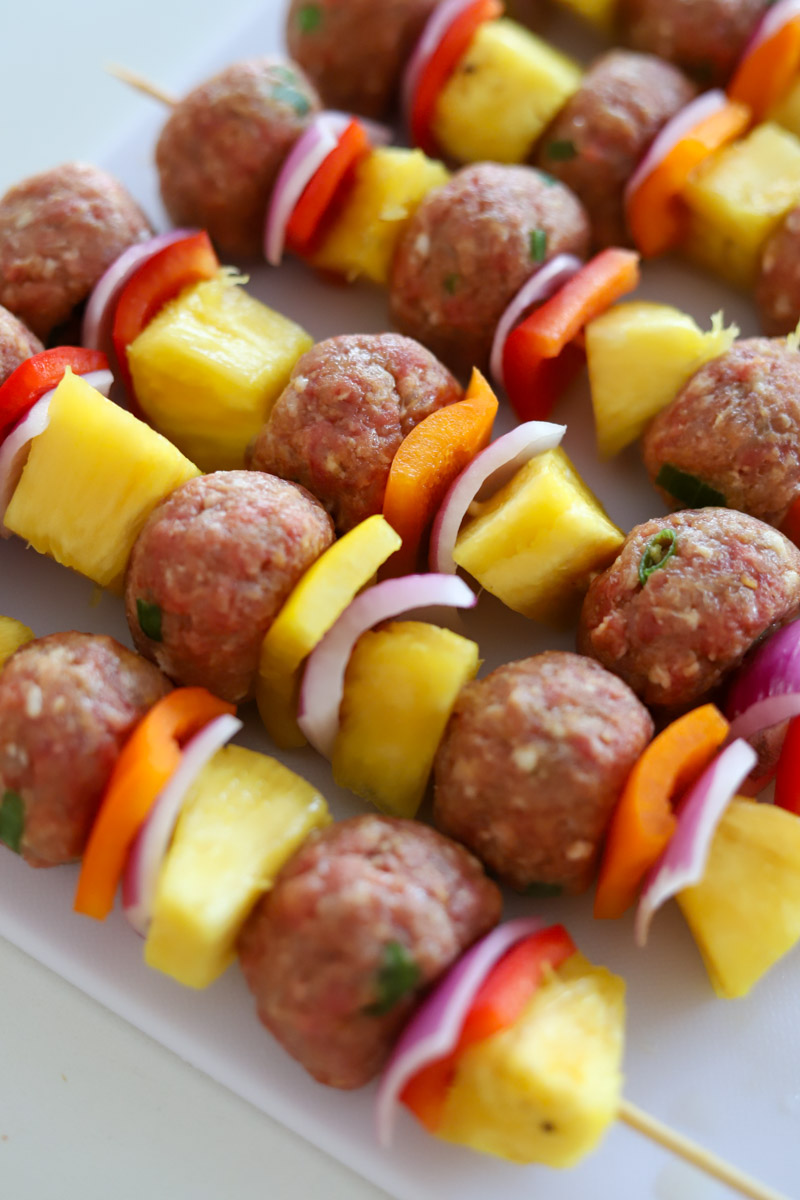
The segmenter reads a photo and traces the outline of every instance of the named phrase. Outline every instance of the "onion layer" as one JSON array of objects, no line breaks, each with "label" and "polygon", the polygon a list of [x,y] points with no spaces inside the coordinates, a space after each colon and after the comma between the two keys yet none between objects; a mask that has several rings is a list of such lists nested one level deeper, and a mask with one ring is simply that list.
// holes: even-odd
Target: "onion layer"
[{"label": "onion layer", "polygon": [[800,15],[800,0],[779,0],[770,7],[766,11],[750,39],[739,61],[743,62],[763,44],[769,40],[794,18]]},{"label": "onion layer", "polygon": [[496,383],[504,387],[503,359],[506,341],[514,328],[533,306],[547,300],[581,269],[583,262],[572,254],[559,254],[545,264],[530,277],[512,300],[500,319],[495,331],[490,358],[490,370]]},{"label": "onion layer", "polygon": [[749,738],[763,730],[772,727],[800,714],[800,620],[780,629],[761,645],[746,665],[739,670],[728,693],[725,714],[731,724],[729,739]]}]

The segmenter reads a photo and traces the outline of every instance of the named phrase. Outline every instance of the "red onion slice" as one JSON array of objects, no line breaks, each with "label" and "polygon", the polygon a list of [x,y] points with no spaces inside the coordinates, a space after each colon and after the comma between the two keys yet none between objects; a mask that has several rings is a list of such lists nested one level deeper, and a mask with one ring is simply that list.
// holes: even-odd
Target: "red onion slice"
[{"label": "red onion slice", "polygon": [[406,67],[403,78],[401,92],[403,111],[409,121],[419,82],[423,72],[450,27],[460,14],[474,3],[474,0],[443,0],[434,9],[426,24]]},{"label": "red onion slice", "polygon": [[454,481],[444,499],[435,519],[431,535],[429,561],[431,570],[446,574],[453,574],[458,570],[452,555],[460,527],[473,501],[485,498],[495,492],[532,458],[559,445],[567,427],[537,420],[522,424],[492,443],[475,458]]},{"label": "red onion slice", "polygon": [[339,726],[339,712],[344,686],[345,671],[355,643],[362,634],[378,623],[415,609],[438,605],[465,608],[473,607],[478,599],[464,581],[453,575],[426,574],[388,579],[364,591],[354,599],[311,653],[305,669],[299,701],[298,724],[311,745],[326,757],[331,758]]},{"label": "red onion slice", "polygon": [[800,0],[780,0],[768,8],[747,44],[740,60],[740,64],[763,44],[769,40],[787,24],[800,14]]},{"label": "red onion slice", "polygon": [[683,799],[679,808],[677,828],[665,851],[647,874],[635,918],[635,937],[639,947],[646,944],[650,923],[656,911],[668,900],[685,888],[695,885],[702,880],[715,831],[728,805],[757,762],[757,754],[745,741],[738,739],[725,748],[703,773]]},{"label": "red onion slice", "polygon": [[729,691],[724,714],[731,723],[728,739],[743,738],[748,739],[759,732],[800,714],[800,621],[796,621],[780,629],[761,645],[750,660],[738,672]]},{"label": "red onion slice", "polygon": [[569,254],[559,254],[545,264],[528,279],[506,309],[496,328],[491,351],[490,364],[491,373],[496,383],[504,387],[503,359],[506,341],[510,333],[533,306],[548,299],[583,267],[581,259]]},{"label": "red onion slice", "polygon": [[150,924],[160,868],[168,849],[187,792],[209,760],[242,728],[242,721],[229,714],[224,714],[211,721],[190,740],[183,749],[178,767],[157,798],[129,853],[122,881],[122,902],[124,915],[135,930],[144,938]]},{"label": "red onion slice", "polygon": [[725,107],[728,102],[725,93],[719,89],[713,89],[700,95],[681,110],[662,128],[634,173],[630,178],[625,189],[625,205],[629,205],[633,196],[643,181],[650,175],[673,148],[697,126],[718,111]]},{"label": "red onion slice", "polygon": [[457,1044],[465,1020],[480,988],[489,973],[506,952],[519,942],[543,930],[546,924],[536,917],[515,919],[497,927],[477,943],[454,965],[424,1002],[406,1027],[392,1054],[380,1080],[376,1101],[376,1123],[378,1140],[385,1149],[390,1146],[401,1094],[409,1081],[423,1068],[451,1053]]},{"label": "red onion slice", "polygon": [[[50,404],[56,389],[52,388],[41,396],[24,417],[16,423],[0,445],[0,537],[8,539],[13,534],[2,522],[5,513],[20,479],[28,458],[31,440],[43,432],[48,426]],[[113,382],[113,376],[109,370],[99,370],[87,373],[81,377],[99,392],[108,398]]]},{"label": "red onion slice", "polygon": [[199,232],[193,229],[178,229],[169,231],[130,246],[118,256],[97,282],[89,298],[83,317],[81,338],[83,347],[101,350],[110,356],[113,352],[112,330],[117,303],[123,288],[138,268],[168,245]]}]

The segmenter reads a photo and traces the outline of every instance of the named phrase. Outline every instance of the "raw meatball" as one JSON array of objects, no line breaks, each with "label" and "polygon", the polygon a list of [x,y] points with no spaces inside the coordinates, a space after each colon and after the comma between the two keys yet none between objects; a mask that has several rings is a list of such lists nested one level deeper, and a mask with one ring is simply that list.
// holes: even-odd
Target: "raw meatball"
[{"label": "raw meatball", "polygon": [[256,998],[259,1017],[287,1051],[320,1082],[343,1089],[362,1087],[380,1071],[405,1020],[423,991],[453,963],[470,944],[497,924],[502,903],[497,887],[486,878],[479,863],[461,847],[417,822],[366,814],[340,823],[312,836],[283,869],[272,892],[258,903],[241,936],[239,954],[245,977]]},{"label": "raw meatball", "polygon": [[539,156],[540,165],[570,187],[585,205],[590,217],[595,246],[630,245],[624,210],[624,188],[662,126],[694,97],[696,89],[679,69],[652,56],[617,50],[598,59],[583,79],[580,89],[567,103],[543,139]]},{"label": "raw meatball", "polygon": [[287,17],[287,44],[292,57],[302,66],[317,87],[327,107],[378,117],[386,116],[395,106],[404,68],[438,0],[317,0],[292,0]]},{"label": "raw meatball", "polygon": [[340,336],[321,342],[299,360],[285,389],[255,442],[250,457],[250,466],[303,484],[321,501],[333,518],[338,531],[344,532],[381,510],[391,462],[403,438],[428,414],[461,398],[463,391],[447,369],[419,344],[396,334]]},{"label": "raw meatball", "polygon": [[653,720],[629,687],[589,658],[556,650],[502,666],[482,680],[469,683],[462,691],[435,759],[434,821],[439,829],[467,845],[502,881],[522,891],[576,893],[587,889],[593,877],[599,846],[628,774],[653,734]]},{"label": "raw meatball", "polygon": [[237,257],[257,257],[261,251],[265,218],[272,190],[284,160],[321,105],[315,90],[299,68],[288,62],[261,58],[234,64],[191,92],[175,107],[158,140],[156,154],[163,203],[175,224],[206,228],[221,253]]},{"label": "raw meatball", "polygon": [[230,471],[198,477],[181,486],[154,510],[134,545],[126,578],[126,615],[136,647],[180,684],[202,686],[234,704],[251,695],[263,635],[300,577],[333,541],[333,525],[321,506],[302,488],[267,475],[244,471]]},{"label": "raw meatball", "polygon": [[522,285],[543,262],[563,252],[585,255],[589,242],[588,219],[579,201],[568,189],[548,179],[532,168],[484,163],[466,167],[424,199],[409,222],[398,245],[390,282],[390,303],[393,320],[402,331],[418,339],[457,372],[466,374],[474,365],[486,370],[495,328],[506,307]]},{"label": "raw meatball", "polygon": [[108,173],[92,165],[69,163],[30,178],[11,188],[0,201],[0,303],[24,321],[37,336],[45,340],[52,329],[66,321],[75,306],[83,302],[106,269],[128,246],[152,234],[148,222],[126,189]]},{"label": "raw meatball", "polygon": [[42,343],[21,321],[5,308],[0,307],[0,385],[28,358],[43,351],[44,347]]},{"label": "raw meatball", "polygon": [[[736,342],[730,350],[699,369],[670,405],[653,421],[643,440],[644,463],[654,483],[666,464],[701,480],[721,494],[729,508],[738,509],[771,524],[779,525],[791,503],[800,493],[800,352],[789,348],[783,339],[770,340],[761,338]],[[682,498],[671,495],[667,485],[658,488],[669,504],[679,508]]]},{"label": "raw meatball", "polygon": [[705,86],[725,84],[733,72],[761,16],[769,6],[772,0],[667,0],[621,0],[618,12],[618,24],[623,42],[638,50],[650,53],[674,63],[686,70]]},{"label": "raw meatball", "polygon": [[[743,513],[717,507],[679,512],[641,524],[631,532],[614,563],[591,584],[582,611],[578,634],[578,647],[625,680],[648,706],[677,711],[702,702],[740,662],[754,643],[774,628],[794,618],[800,609],[800,551],[775,529]],[[667,558],[668,542],[648,560],[660,557],[663,564],[641,583],[640,570],[649,542],[664,530],[675,535],[673,554]]]},{"label": "raw meatball", "polygon": [[800,206],[791,211],[768,240],[762,253],[759,277],[756,286],[755,298],[764,331],[771,336],[785,335],[794,331],[800,319]]},{"label": "raw meatball", "polygon": [[81,857],[105,788],[122,747],[134,727],[171,686],[159,670],[107,636],[70,632],[51,635],[26,644],[13,654],[0,673],[0,793],[8,804],[9,793],[22,799],[23,825],[19,852],[31,866],[46,867],[69,862]]}]

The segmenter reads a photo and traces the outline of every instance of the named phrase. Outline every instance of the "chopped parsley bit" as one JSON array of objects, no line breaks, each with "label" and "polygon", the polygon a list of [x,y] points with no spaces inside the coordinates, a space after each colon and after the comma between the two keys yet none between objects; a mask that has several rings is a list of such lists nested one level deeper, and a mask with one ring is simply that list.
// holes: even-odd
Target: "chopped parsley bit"
[{"label": "chopped parsley bit", "polygon": [[24,806],[21,796],[14,791],[6,790],[0,803],[0,841],[16,853],[20,853],[21,843],[24,825]]},{"label": "chopped parsley bit", "polygon": [[405,998],[415,989],[420,979],[420,969],[407,950],[401,943],[391,942],[384,945],[383,962],[378,972],[376,981],[377,1001],[364,1010],[367,1015],[382,1016],[389,1012],[397,1003]]},{"label": "chopped parsley bit", "polygon": [[720,507],[727,507],[727,501],[723,494],[700,479],[665,462],[655,480],[656,486],[661,487],[687,508]]},{"label": "chopped parsley bit", "polygon": [[677,535],[673,530],[664,528],[657,533],[647,542],[639,567],[638,574],[640,583],[644,586],[653,572],[664,567],[669,559],[676,553]]},{"label": "chopped parsley bit", "polygon": [[302,33],[307,34],[315,31],[322,25],[322,12],[320,7],[315,4],[309,4],[299,9],[297,16],[298,25]]},{"label": "chopped parsley bit", "polygon": [[568,161],[576,157],[578,152],[574,142],[570,139],[560,139],[550,143],[547,148],[547,154],[553,161]]},{"label": "chopped parsley bit", "polygon": [[151,640],[157,642],[162,642],[162,611],[159,605],[137,598],[136,603],[138,623],[143,634]]},{"label": "chopped parsley bit", "polygon": [[457,289],[460,279],[458,274],[454,273],[449,275],[448,275],[444,281],[444,287],[449,295],[454,295]]},{"label": "chopped parsley bit", "polygon": [[551,174],[539,169],[537,172],[544,184],[550,187],[555,186],[560,182]]},{"label": "chopped parsley bit", "polygon": [[532,261],[540,264],[544,262],[547,250],[547,234],[545,230],[540,228],[532,231],[530,235],[529,244],[529,250]]},{"label": "chopped parsley bit", "polygon": [[284,103],[293,108],[296,113],[300,116],[306,115],[310,111],[311,105],[309,99],[302,93],[295,88],[287,84],[278,84],[272,87],[271,95],[274,100]]},{"label": "chopped parsley bit", "polygon": [[541,882],[533,882],[524,889],[524,895],[537,898],[546,898],[558,896],[562,894],[563,889],[561,885],[557,884]]}]

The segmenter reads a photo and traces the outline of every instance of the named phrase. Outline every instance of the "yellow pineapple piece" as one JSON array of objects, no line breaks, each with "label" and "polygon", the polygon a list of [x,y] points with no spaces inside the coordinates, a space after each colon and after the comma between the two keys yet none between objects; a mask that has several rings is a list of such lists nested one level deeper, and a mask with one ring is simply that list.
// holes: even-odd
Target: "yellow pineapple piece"
[{"label": "yellow pineapple piece", "polygon": [[618,7],[618,0],[559,0],[560,6],[604,32],[609,33],[613,30],[616,12]]},{"label": "yellow pineapple piece", "polygon": [[241,279],[225,269],[216,278],[193,285],[165,306],[128,348],[128,360],[139,405],[153,425],[205,471],[242,468],[247,447],[262,426],[283,389],[298,358],[312,346],[312,338],[297,324],[262,304],[239,286]]},{"label": "yellow pineapple piece", "polygon": [[580,85],[582,72],[578,64],[561,54],[523,27],[509,20],[501,19],[485,23],[478,29],[472,43],[438,97],[432,127],[436,140],[447,155],[461,162],[495,161],[505,163],[527,162],[535,143],[555,116]]},{"label": "yellow pineapple piece", "polygon": [[767,115],[767,120],[781,126],[800,139],[800,78],[792,86],[783,98],[774,105]]},{"label": "yellow pineapple piece", "polygon": [[443,185],[450,175],[442,163],[426,157],[420,150],[387,147],[376,148],[357,165],[354,182],[346,203],[321,245],[309,259],[313,266],[342,275],[349,281],[364,278],[383,286],[387,285],[392,261],[398,241],[407,223],[424,197],[432,190]]},{"label": "yellow pineapple piece", "polygon": [[119,590],[132,547],[152,508],[179,486],[199,473],[197,468],[160,434],[97,392],[83,378],[67,371],[50,403],[48,427],[32,441],[28,460],[4,517],[5,525],[41,552],[82,573],[101,586]]},{"label": "yellow pineapple piece", "polygon": [[422,801],[438,745],[461,688],[476,675],[479,665],[477,644],[439,626],[416,622],[395,622],[382,629],[366,632],[357,642],[347,668],[344,693],[340,709],[340,723],[332,758],[334,780],[391,815],[412,818]]},{"label": "yellow pineapple piece", "polygon": [[759,126],[745,138],[715,153],[695,170],[683,193],[690,214],[690,229],[684,248],[688,256],[702,266],[710,269],[737,287],[752,289],[756,279],[761,251],[766,240],[787,213],[800,202],[800,141],[785,130],[769,122]]},{"label": "yellow pineapple piece", "polygon": [[625,536],[610,520],[563,450],[556,449],[535,457],[489,500],[472,505],[473,516],[459,533],[453,555],[455,562],[510,608],[536,620],[561,627],[571,622],[593,574],[608,565],[620,548]]},{"label": "yellow pineapple piece", "polygon": [[271,888],[279,871],[312,830],[331,823],[326,801],[310,784],[273,759],[238,746],[227,746],[212,757],[188,793],[158,881],[153,916],[145,945],[145,961],[189,987],[204,988],[221,975],[235,957],[235,944],[241,927],[260,896]]},{"label": "yellow pineapple piece", "polygon": [[21,646],[34,639],[33,631],[19,621],[9,617],[0,616],[0,669],[8,658]]},{"label": "yellow pineapple piece", "polygon": [[677,900],[701,952],[713,986],[719,996],[732,998],[746,995],[759,979],[800,940],[800,818],[782,809],[738,797],[731,802],[716,831],[702,882],[677,894]]},{"label": "yellow pineapple piece", "polygon": [[306,572],[285,603],[265,636],[261,649],[256,694],[259,711],[266,730],[281,749],[299,748],[307,742],[296,721],[301,665],[359,591],[369,583],[379,568],[401,545],[401,539],[381,514],[366,519],[332,545]]},{"label": "yellow pineapple piece", "polygon": [[652,418],[672,401],[687,381],[705,362],[726,352],[740,332],[735,325],[723,328],[721,314],[714,314],[710,331],[704,333],[689,315],[669,305],[646,302],[629,302],[614,307],[586,326],[586,351],[599,454],[605,458],[615,455],[640,436]]},{"label": "yellow pineapple piece", "polygon": [[519,1163],[541,1163],[554,1167],[570,1167],[593,1149],[617,1115],[621,1098],[625,1016],[623,980],[576,954],[543,981],[517,1024],[469,1048],[461,1056],[445,1104],[443,1120],[437,1134],[444,1139]]}]

